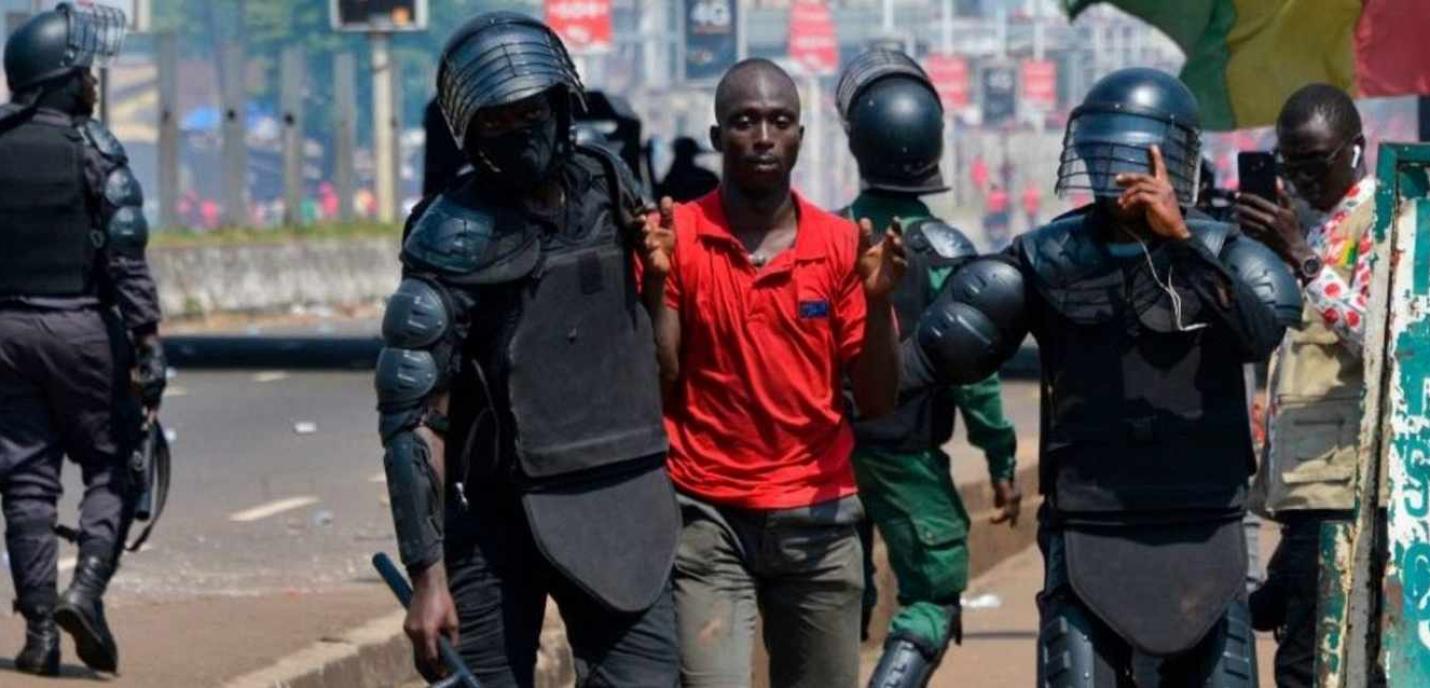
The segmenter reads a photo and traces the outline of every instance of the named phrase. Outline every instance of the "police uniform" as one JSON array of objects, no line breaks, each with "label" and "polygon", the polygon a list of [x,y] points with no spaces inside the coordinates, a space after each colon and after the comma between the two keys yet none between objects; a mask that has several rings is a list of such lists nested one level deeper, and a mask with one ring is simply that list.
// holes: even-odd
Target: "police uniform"
[{"label": "police uniform", "polygon": [[[885,651],[868,684],[875,688],[901,688],[925,685],[949,643],[960,635],[960,597],[967,584],[969,518],[953,482],[943,445],[952,437],[956,409],[963,411],[971,443],[985,451],[993,480],[1012,480],[1017,439],[1001,408],[1001,385],[996,374],[985,379],[965,386],[927,388],[902,398],[899,407],[889,417],[855,423],[856,445],[852,460],[864,507],[885,541],[888,560],[897,580],[900,609],[892,620]],[[954,268],[977,256],[975,248],[961,232],[934,218],[918,195],[945,191],[938,167],[942,155],[943,111],[937,96],[919,66],[901,52],[878,49],[860,54],[846,69],[835,91],[865,189],[842,214],[854,220],[867,219],[878,229],[898,219],[902,222],[909,266],[892,299],[901,330],[907,338]],[[872,579],[871,543],[866,541],[865,621],[878,598]]]},{"label": "police uniform", "polygon": [[[1177,685],[1255,686],[1254,642],[1245,605],[1245,547],[1241,526],[1249,477],[1254,468],[1242,365],[1267,358],[1301,311],[1299,285],[1270,249],[1239,234],[1235,227],[1196,215],[1186,218],[1192,236],[1185,240],[1115,240],[1105,201],[1073,212],[1017,239],[1005,254],[974,261],[951,277],[948,288],[920,322],[912,368],[931,361],[935,380],[975,379],[1014,351],[1026,332],[1038,340],[1042,374],[1040,546],[1045,556],[1045,585],[1040,595],[1039,686],[1112,687],[1134,674],[1141,685],[1174,679]],[[1120,195],[1114,175],[1148,171],[1146,147],[1158,144],[1165,153],[1170,179],[1184,207],[1190,205],[1195,186],[1199,131],[1195,98],[1177,80],[1155,70],[1129,68],[1097,82],[1070,120],[1058,191],[1082,187],[1109,201]]]},{"label": "police uniform", "polygon": [[[121,145],[102,124],[85,116],[78,97],[84,72],[104,46],[66,47],[66,36],[84,35],[113,16],[65,7],[37,15],[14,33],[6,47],[5,68],[16,101],[0,108],[0,168],[0,489],[6,526],[6,542],[20,610],[27,620],[27,644],[16,663],[21,670],[53,675],[58,669],[59,649],[54,619],[75,636],[80,658],[94,670],[114,671],[118,650],[104,620],[100,598],[116,566],[129,523],[132,498],[125,464],[138,439],[142,411],[131,390],[130,371],[137,364],[130,342],[154,337],[160,318],[157,296],[144,255],[147,233],[140,191]],[[56,504],[62,491],[60,475],[63,454],[80,464],[86,489],[80,504],[79,554],[74,583],[61,598],[57,593]],[[158,351],[144,353],[152,369]]]},{"label": "police uniform", "polygon": [[[614,155],[569,144],[570,108],[580,105],[580,84],[564,48],[546,26],[520,14],[498,12],[478,16],[456,31],[443,53],[438,79],[441,108],[459,148],[467,152],[477,168],[413,211],[402,247],[403,281],[387,307],[376,377],[386,469],[401,558],[414,571],[444,559],[461,626],[459,651],[485,686],[531,686],[546,598],[554,598],[564,616],[581,686],[672,686],[678,678],[678,654],[669,581],[679,523],[673,490],[663,468],[666,452],[652,326],[640,298],[628,228],[643,206],[630,174]],[[553,119],[503,135],[501,142],[467,136],[478,111],[537,96],[551,98]],[[445,481],[436,478],[416,428],[424,424],[446,434]],[[565,201],[555,210],[526,203],[531,186],[549,182],[558,185]],[[449,418],[441,419],[426,402],[442,391],[449,395]],[[537,179],[525,179],[516,168],[549,155]]]}]

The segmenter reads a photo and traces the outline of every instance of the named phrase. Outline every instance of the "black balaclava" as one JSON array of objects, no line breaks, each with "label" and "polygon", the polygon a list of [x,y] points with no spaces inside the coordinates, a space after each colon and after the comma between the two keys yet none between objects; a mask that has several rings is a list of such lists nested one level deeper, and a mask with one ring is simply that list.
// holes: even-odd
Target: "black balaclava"
[{"label": "black balaclava", "polygon": [[525,188],[545,182],[554,169],[558,151],[558,119],[554,114],[539,123],[492,137],[469,136],[467,140],[470,151],[468,156],[478,168],[499,178],[504,184],[513,188]]},{"label": "black balaclava", "polygon": [[94,100],[95,93],[87,84],[87,73],[78,70],[39,86],[39,93],[32,96],[34,106],[63,112],[70,115],[87,117],[92,115],[96,104]]}]

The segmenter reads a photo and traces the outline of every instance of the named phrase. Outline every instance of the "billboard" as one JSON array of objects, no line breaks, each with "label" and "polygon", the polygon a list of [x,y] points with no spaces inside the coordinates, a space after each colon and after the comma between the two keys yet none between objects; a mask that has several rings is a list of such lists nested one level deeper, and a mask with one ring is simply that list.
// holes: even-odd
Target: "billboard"
[{"label": "billboard", "polygon": [[966,107],[969,102],[969,67],[966,59],[956,55],[929,54],[924,58],[923,66],[939,95],[945,109],[950,110]]},{"label": "billboard", "polygon": [[985,126],[1002,124],[1012,119],[1016,113],[1017,75],[1013,66],[1006,64],[990,64],[983,69],[980,80],[982,122]]},{"label": "billboard", "polygon": [[612,44],[613,33],[612,16],[612,0],[545,0],[545,21],[561,38],[569,51],[573,53],[596,53],[610,51]]},{"label": "billboard", "polygon": [[333,29],[340,31],[377,32],[421,31],[427,28],[428,0],[330,0],[330,17]]},{"label": "billboard", "polygon": [[685,39],[684,78],[690,81],[711,80],[718,79],[737,60],[738,46],[738,3],[734,0],[685,0]]},{"label": "billboard", "polygon": [[1028,59],[1021,63],[1021,93],[1023,101],[1029,106],[1045,110],[1051,110],[1057,105],[1057,72],[1056,63],[1050,60],[1040,60]]},{"label": "billboard", "polygon": [[837,34],[830,9],[825,0],[794,0],[790,10],[788,41],[788,53],[791,59],[813,74],[833,74],[838,70],[839,62]]}]

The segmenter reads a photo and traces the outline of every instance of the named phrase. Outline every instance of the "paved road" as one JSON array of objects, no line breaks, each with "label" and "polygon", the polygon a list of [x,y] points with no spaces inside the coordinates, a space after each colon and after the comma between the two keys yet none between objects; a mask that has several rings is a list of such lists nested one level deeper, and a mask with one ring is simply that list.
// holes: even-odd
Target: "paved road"
[{"label": "paved road", "polygon": [[[180,372],[171,381],[163,417],[173,435],[174,481],[166,514],[146,550],[128,556],[110,591],[111,616],[121,638],[123,676],[107,685],[156,687],[217,684],[394,609],[367,561],[374,550],[395,551],[382,473],[370,372],[228,371]],[[1037,420],[1036,385],[1011,381],[1005,394],[1009,412],[1019,426],[1025,453],[1033,447]],[[8,660],[22,639],[20,618],[0,613],[0,685],[47,685],[10,674]],[[985,475],[981,457],[968,448],[960,432],[953,446],[955,473],[960,479]],[[62,517],[73,524],[80,490],[77,469],[66,469]],[[67,584],[75,550],[66,544],[61,550],[61,585]],[[66,640],[66,675],[84,677]],[[0,576],[0,601],[13,598],[8,576]],[[176,646],[204,656],[189,661],[174,656]]]}]

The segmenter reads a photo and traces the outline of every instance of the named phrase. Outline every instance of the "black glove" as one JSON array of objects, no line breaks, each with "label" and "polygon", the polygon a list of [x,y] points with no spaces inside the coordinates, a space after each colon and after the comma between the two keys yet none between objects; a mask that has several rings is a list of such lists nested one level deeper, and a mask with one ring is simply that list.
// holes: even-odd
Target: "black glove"
[{"label": "black glove", "polygon": [[137,347],[135,383],[142,403],[146,408],[153,409],[159,406],[166,384],[167,363],[160,341],[156,338],[147,338],[140,341]]}]

